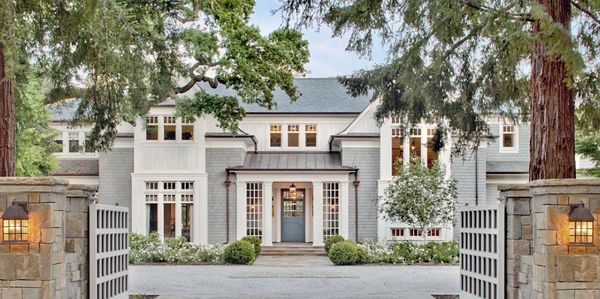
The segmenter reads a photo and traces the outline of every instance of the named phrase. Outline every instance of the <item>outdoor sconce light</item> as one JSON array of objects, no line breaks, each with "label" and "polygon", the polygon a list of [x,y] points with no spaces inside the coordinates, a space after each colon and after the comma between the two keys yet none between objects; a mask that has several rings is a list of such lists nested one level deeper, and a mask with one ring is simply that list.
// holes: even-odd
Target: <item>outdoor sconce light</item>
[{"label": "outdoor sconce light", "polygon": [[292,183],[289,188],[290,196],[290,197],[294,198],[295,201],[296,195],[296,187],[293,182]]},{"label": "outdoor sconce light", "polygon": [[577,245],[588,245],[593,244],[593,235],[594,217],[590,211],[585,207],[583,202],[576,204],[570,204],[569,221],[569,243]]},{"label": "outdoor sconce light", "polygon": [[28,221],[29,217],[26,202],[21,202],[13,201],[11,206],[6,209],[2,216],[2,223],[3,231],[2,238],[3,242],[28,242]]}]

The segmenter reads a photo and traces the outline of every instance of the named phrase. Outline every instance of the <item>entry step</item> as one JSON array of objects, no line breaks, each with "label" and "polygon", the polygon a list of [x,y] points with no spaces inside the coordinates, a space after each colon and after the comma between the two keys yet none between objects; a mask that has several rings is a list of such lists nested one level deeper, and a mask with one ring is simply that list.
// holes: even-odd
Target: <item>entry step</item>
[{"label": "entry step", "polygon": [[261,255],[269,256],[270,255],[274,256],[295,255],[293,256],[310,255],[322,256],[326,255],[326,253],[323,246],[313,246],[309,243],[282,243],[278,244],[274,244],[273,246],[263,246],[262,248]]}]

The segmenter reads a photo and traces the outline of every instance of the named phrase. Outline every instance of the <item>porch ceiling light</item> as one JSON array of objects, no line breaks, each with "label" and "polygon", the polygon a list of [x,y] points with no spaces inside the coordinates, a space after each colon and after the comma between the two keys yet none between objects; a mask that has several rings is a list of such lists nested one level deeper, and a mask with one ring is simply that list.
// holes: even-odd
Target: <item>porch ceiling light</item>
[{"label": "porch ceiling light", "polygon": [[2,225],[3,231],[2,238],[3,242],[28,242],[28,221],[29,217],[26,202],[21,202],[13,201],[11,206],[7,208],[0,218],[2,218]]},{"label": "porch ceiling light", "polygon": [[593,244],[594,227],[594,223],[595,219],[591,212],[585,207],[583,202],[578,203],[570,205],[569,220],[569,243],[577,245],[586,245]]}]

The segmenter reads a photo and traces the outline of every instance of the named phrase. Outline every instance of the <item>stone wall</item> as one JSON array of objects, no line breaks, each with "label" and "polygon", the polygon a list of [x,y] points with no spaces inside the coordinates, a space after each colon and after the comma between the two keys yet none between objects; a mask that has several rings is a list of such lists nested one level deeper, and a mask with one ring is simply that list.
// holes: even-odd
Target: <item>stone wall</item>
[{"label": "stone wall", "polygon": [[90,198],[95,191],[95,187],[79,185],[68,186],[67,181],[53,178],[0,178],[0,213],[4,212],[9,205],[15,200],[28,203],[29,217],[28,243],[10,243],[0,242],[0,299],[9,298],[88,298],[88,208]]},{"label": "stone wall", "polygon": [[[524,186],[501,186],[501,196],[506,205],[507,215],[507,237],[506,248],[507,254],[506,283],[507,298],[600,298],[600,221],[600,180],[540,180]],[[583,202],[593,214],[596,220],[594,227],[594,244],[587,246],[569,244],[569,204]],[[531,235],[528,223],[531,223]]]}]

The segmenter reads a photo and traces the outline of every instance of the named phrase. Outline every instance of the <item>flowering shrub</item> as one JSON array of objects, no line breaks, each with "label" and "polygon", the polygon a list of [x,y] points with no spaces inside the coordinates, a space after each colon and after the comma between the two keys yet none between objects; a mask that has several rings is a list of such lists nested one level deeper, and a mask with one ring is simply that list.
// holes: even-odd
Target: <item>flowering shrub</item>
[{"label": "flowering shrub", "polygon": [[430,242],[423,245],[419,245],[408,242],[391,242],[378,244],[374,242],[367,242],[357,245],[366,252],[367,257],[365,262],[372,263],[414,264],[417,263],[438,263],[442,264],[458,262],[458,242]]},{"label": "flowering shrub", "polygon": [[182,264],[205,263],[223,263],[223,245],[218,244],[206,246],[202,246],[190,243],[183,237],[179,237],[165,240],[165,242],[161,242],[158,233],[152,233],[147,236],[130,232],[129,240],[130,239],[129,259],[131,264],[160,263]]}]

